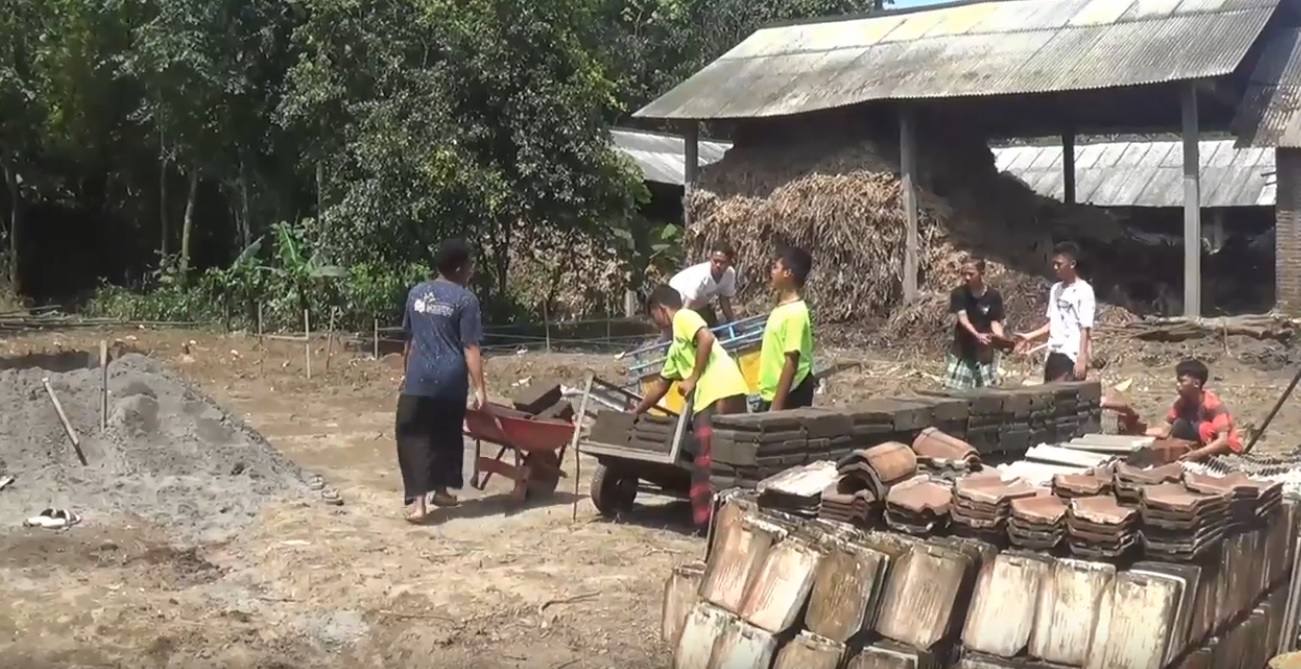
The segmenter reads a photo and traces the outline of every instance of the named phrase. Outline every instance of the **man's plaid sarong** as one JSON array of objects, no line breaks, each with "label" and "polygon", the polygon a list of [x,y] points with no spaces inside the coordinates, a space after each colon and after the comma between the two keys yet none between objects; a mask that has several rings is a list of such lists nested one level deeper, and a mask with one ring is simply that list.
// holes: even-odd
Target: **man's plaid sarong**
[{"label": "man's plaid sarong", "polygon": [[953,390],[969,390],[997,384],[998,366],[999,359],[996,354],[989,363],[981,363],[975,360],[961,358],[951,353],[947,357],[944,384],[946,388]]}]

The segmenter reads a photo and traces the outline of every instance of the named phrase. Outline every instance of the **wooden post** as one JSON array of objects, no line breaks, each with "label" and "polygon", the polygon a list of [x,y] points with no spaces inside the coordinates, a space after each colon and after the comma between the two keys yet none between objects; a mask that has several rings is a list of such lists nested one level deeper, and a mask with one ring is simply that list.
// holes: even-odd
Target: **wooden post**
[{"label": "wooden post", "polygon": [[903,290],[905,303],[912,303],[917,297],[918,262],[919,246],[916,182],[915,132],[914,123],[910,110],[901,106],[899,110],[900,162],[903,202],[906,222],[905,245],[903,263]]},{"label": "wooden post", "polygon": [[545,344],[547,353],[551,353],[552,350],[551,345],[551,336],[549,323],[549,311],[547,301],[543,301]]},{"label": "wooden post", "polygon": [[373,356],[375,360],[379,360],[379,334],[378,317],[375,317],[373,321]]},{"label": "wooden post", "polygon": [[259,300],[257,307],[257,327],[259,358],[259,369],[261,377],[265,377],[265,360],[266,348],[264,334],[263,305]]},{"label": "wooden post", "polygon": [[107,430],[109,409],[108,396],[108,345],[106,340],[99,341],[99,353],[101,373],[100,385],[101,397],[101,430]]},{"label": "wooden post", "polygon": [[694,190],[694,184],[698,176],[699,168],[699,122],[690,122],[686,127],[684,135],[684,172],[683,197],[682,204],[684,229],[691,226],[690,202],[691,196]]},{"label": "wooden post", "polygon": [[305,308],[303,312],[304,328],[305,356],[305,364],[306,378],[310,381],[312,377],[311,362],[311,346],[310,337],[311,335],[309,310]]},{"label": "wooden post", "polygon": [[1190,83],[1182,91],[1181,104],[1183,157],[1184,208],[1184,317],[1196,318],[1201,316],[1201,271],[1200,173],[1198,108],[1195,85]]},{"label": "wooden post", "polygon": [[331,361],[337,312],[337,308],[332,308],[330,317],[329,326],[327,334],[327,356],[325,361],[324,372],[328,377]]},{"label": "wooden post", "polygon": [[1075,144],[1076,135],[1072,129],[1061,134],[1063,182],[1063,202],[1069,205],[1076,204],[1076,189]]}]

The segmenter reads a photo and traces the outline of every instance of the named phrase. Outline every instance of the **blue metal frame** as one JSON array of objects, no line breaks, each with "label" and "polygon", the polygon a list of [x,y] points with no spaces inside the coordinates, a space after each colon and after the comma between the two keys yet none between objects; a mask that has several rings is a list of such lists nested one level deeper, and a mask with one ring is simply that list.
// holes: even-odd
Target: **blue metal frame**
[{"label": "blue metal frame", "polygon": [[[711,332],[730,354],[743,347],[761,341],[768,314],[762,314],[745,318],[711,328]],[[632,359],[628,371],[634,381],[638,381],[649,373],[663,367],[671,341],[662,341],[626,353],[623,357]]]}]

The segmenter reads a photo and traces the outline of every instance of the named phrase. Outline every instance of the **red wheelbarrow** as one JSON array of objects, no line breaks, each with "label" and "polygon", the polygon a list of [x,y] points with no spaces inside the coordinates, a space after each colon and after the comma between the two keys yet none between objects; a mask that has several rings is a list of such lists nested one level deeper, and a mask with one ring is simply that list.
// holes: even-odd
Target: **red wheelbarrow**
[{"label": "red wheelbarrow", "polygon": [[[561,467],[565,453],[573,437],[577,425],[567,421],[539,419],[521,416],[510,408],[501,405],[489,404],[481,409],[467,409],[463,434],[475,440],[476,451],[475,466],[470,485],[482,491],[495,473],[514,481],[512,496],[516,501],[524,501],[532,494],[549,494],[555,491],[560,479],[566,476]],[[483,442],[498,445],[500,449],[495,458],[483,456],[481,450]],[[513,464],[502,460],[508,451],[513,452],[514,458]]]}]

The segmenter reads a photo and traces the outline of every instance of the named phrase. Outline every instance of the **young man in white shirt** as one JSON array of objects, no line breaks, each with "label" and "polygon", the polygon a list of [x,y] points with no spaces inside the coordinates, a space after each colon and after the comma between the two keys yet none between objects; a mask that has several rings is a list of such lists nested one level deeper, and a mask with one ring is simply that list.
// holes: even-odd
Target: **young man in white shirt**
[{"label": "young man in white shirt", "polygon": [[1032,332],[1015,334],[1022,349],[1046,335],[1048,339],[1048,357],[1045,363],[1044,382],[1082,380],[1086,378],[1092,352],[1091,334],[1094,326],[1096,303],[1093,288],[1078,275],[1079,247],[1072,242],[1062,242],[1054,246],[1052,263],[1059,280],[1050,290],[1047,312],[1048,322]]},{"label": "young man in white shirt", "polygon": [[710,303],[716,297],[725,323],[731,323],[734,319],[731,301],[736,295],[736,273],[733,265],[735,250],[729,243],[721,241],[715,243],[710,250],[709,260],[681,270],[667,282],[682,296],[684,308],[697,312],[712,326],[720,325],[714,316]]}]

